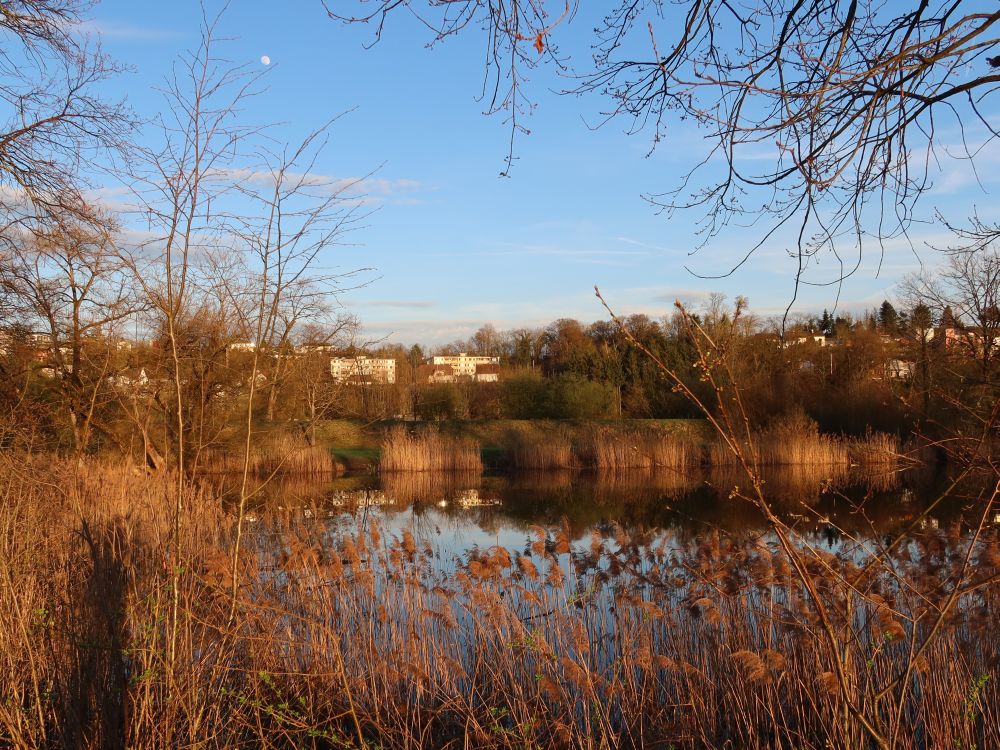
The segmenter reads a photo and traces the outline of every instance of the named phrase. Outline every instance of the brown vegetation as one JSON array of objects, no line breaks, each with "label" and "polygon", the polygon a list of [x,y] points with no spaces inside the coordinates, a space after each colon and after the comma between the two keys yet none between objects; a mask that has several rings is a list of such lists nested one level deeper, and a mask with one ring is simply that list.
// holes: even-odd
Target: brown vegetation
[{"label": "brown vegetation", "polygon": [[863,466],[894,465],[900,461],[901,455],[901,447],[899,439],[892,435],[884,433],[874,433],[870,432],[861,438],[852,438],[847,441],[847,445],[851,463]]},{"label": "brown vegetation", "polygon": [[[738,541],[710,531],[681,549],[619,529],[574,542],[564,527],[534,529],[522,553],[495,547],[470,553],[446,576],[432,549],[408,531],[389,536],[375,521],[331,539],[326,525],[276,521],[249,538],[239,569],[238,605],[230,618],[229,554],[234,521],[200,488],[185,484],[185,521],[178,547],[171,542],[172,485],[162,477],[138,477],[115,469],[47,462],[50,484],[34,481],[31,461],[24,468],[4,464],[0,500],[0,744],[23,747],[162,747],[187,745],[295,747],[649,747],[867,747],[866,721],[894,747],[992,747],[1000,743],[1000,688],[992,677],[998,660],[997,601],[987,582],[1000,571],[1000,541],[995,530],[970,536],[959,526],[922,535],[892,562],[911,585],[901,589],[886,568],[863,569],[855,558],[810,549],[802,559],[815,568],[824,602],[848,597],[826,613],[833,629],[854,634],[846,654],[832,652],[816,607],[786,554],[767,536]],[[958,581],[967,557],[979,563],[953,608],[933,598],[941,580]],[[177,653],[169,660],[170,586],[180,565]]]},{"label": "brown vegetation", "polygon": [[[787,466],[848,467],[853,464],[866,465],[895,464],[900,458],[898,438],[884,433],[868,432],[864,437],[852,438],[821,434],[816,423],[801,413],[776,420],[745,444],[738,446],[743,454],[758,466]],[[741,458],[726,440],[719,438],[709,446],[708,461],[711,466],[738,465]]]},{"label": "brown vegetation", "polygon": [[384,472],[411,471],[481,471],[482,465],[478,446],[471,440],[443,435],[435,429],[425,429],[413,432],[402,426],[397,426],[386,434],[382,447],[380,470]]},{"label": "brown vegetation", "polygon": [[[544,470],[573,468],[606,471],[663,469],[686,473],[703,466],[726,467],[738,465],[739,461],[731,446],[721,439],[716,439],[705,445],[703,437],[694,430],[666,430],[655,425],[639,426],[634,423],[593,425],[585,429],[571,429],[556,422],[528,423],[508,428],[503,438],[511,467],[519,469]],[[813,474],[845,474],[851,465],[895,465],[900,457],[898,440],[891,435],[870,432],[862,438],[848,438],[821,434],[815,422],[800,414],[776,420],[764,429],[753,434],[748,451],[758,465],[771,467],[786,466],[816,467]]]},{"label": "brown vegetation", "polygon": [[[259,434],[250,447],[248,469],[251,476],[266,477],[279,473],[309,476],[335,476],[343,471],[343,466],[337,462],[326,448],[308,444],[306,440],[282,432]],[[244,446],[237,450],[213,449],[205,450],[200,458],[200,470],[205,473],[214,474],[224,473],[239,474],[244,470]]]},{"label": "brown vegetation", "polygon": [[569,437],[562,430],[550,424],[532,424],[531,422],[508,429],[503,439],[510,458],[511,466],[518,469],[537,470],[568,469],[577,466]]},{"label": "brown vegetation", "polygon": [[618,429],[608,426],[602,426],[591,431],[587,439],[577,447],[577,455],[582,465],[599,470],[647,469],[662,468],[678,470],[686,470],[700,465],[702,461],[701,445],[684,434],[670,434],[648,429]]}]

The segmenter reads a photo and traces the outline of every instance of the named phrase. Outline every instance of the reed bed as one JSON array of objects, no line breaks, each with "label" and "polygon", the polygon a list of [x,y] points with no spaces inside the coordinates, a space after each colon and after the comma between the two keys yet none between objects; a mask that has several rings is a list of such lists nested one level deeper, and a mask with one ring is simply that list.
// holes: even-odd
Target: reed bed
[{"label": "reed bed", "polygon": [[[852,465],[895,465],[899,458],[899,442],[896,437],[883,433],[870,433],[860,439],[821,434],[816,423],[804,415],[793,415],[776,421],[754,436],[752,440],[738,445],[741,451],[751,463],[760,466],[848,467]],[[708,448],[708,463],[712,466],[738,465],[737,456],[730,445],[718,438]]]},{"label": "reed bed", "polygon": [[522,470],[547,471],[574,468],[578,466],[568,434],[557,426],[531,426],[508,429],[504,436],[504,441],[511,467]]},{"label": "reed bed", "polygon": [[388,430],[383,443],[379,467],[381,472],[414,472],[439,471],[482,472],[482,464],[479,446],[470,439],[442,435],[436,428],[426,428],[414,433],[401,425]]},{"label": "reed bed", "polygon": [[[1000,571],[1000,540],[995,529],[985,532],[972,549],[960,526],[921,534],[889,565],[865,575],[865,596],[837,582],[859,576],[858,555],[809,552],[831,629],[843,634],[847,659],[822,636],[824,626],[785,554],[768,536],[736,537],[708,531],[680,545],[612,526],[575,540],[565,525],[533,528],[519,549],[478,548],[445,562],[429,540],[408,529],[389,534],[374,517],[331,536],[327,525],[277,519],[256,524],[237,568],[237,607],[232,611],[232,521],[201,487],[185,484],[180,544],[172,542],[173,477],[146,477],[103,467],[49,465],[46,483],[35,481],[33,467],[0,465],[0,747],[543,748],[819,748],[875,746],[861,718],[893,748],[1000,747],[999,600],[993,580]],[[942,582],[956,576],[967,553],[979,566],[958,606],[940,623],[931,613]],[[911,648],[936,628],[935,636],[915,660]],[[890,569],[911,583],[900,588]]]},{"label": "reed bed", "polygon": [[684,436],[643,429],[624,430],[601,427],[593,430],[576,447],[575,451],[579,461],[585,467],[602,471],[618,471],[628,469],[647,469],[664,468],[683,472],[700,466],[702,459],[701,445]]},{"label": "reed bed", "polygon": [[[718,439],[705,443],[703,436],[691,431],[673,431],[655,427],[638,427],[631,425],[601,425],[586,429],[572,428],[556,423],[540,423],[508,429],[503,440],[511,468],[529,470],[586,469],[605,472],[632,470],[664,470],[687,474],[700,467],[733,467],[740,463],[730,445]],[[882,433],[871,433],[862,438],[846,438],[821,434],[816,423],[804,415],[794,415],[775,422],[754,435],[752,440],[738,447],[755,466],[813,466],[815,474],[837,475],[852,465],[871,466],[888,466],[897,464],[899,456],[898,438]]]},{"label": "reed bed", "polygon": [[870,432],[861,438],[852,438],[847,441],[848,451],[851,463],[860,466],[877,466],[894,465],[899,462],[901,451],[901,444],[898,437],[885,433],[878,433]]},{"label": "reed bed", "polygon": [[503,439],[513,468],[532,470],[558,470],[570,468],[610,471],[661,468],[683,471],[700,465],[702,461],[701,447],[695,436],[684,433],[645,428],[605,425],[583,429],[569,429],[556,424],[526,426],[508,430]]},{"label": "reed bed", "polygon": [[[265,477],[276,474],[294,474],[306,476],[337,476],[343,472],[343,467],[326,448],[309,445],[305,439],[281,432],[261,435],[251,446],[249,460],[249,471],[252,476]],[[232,474],[242,473],[244,466],[244,455],[241,449],[209,449],[200,456],[199,468],[203,473]]]}]

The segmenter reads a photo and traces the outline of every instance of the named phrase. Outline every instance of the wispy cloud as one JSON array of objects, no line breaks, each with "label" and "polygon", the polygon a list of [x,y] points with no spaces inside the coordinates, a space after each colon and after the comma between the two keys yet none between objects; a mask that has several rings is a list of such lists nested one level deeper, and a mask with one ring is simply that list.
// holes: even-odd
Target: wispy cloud
[{"label": "wispy cloud", "polygon": [[468,337],[485,323],[481,320],[455,318],[457,319],[414,319],[392,320],[364,324],[364,331],[366,336],[398,343],[441,344]]},{"label": "wispy cloud", "polygon": [[649,250],[648,255],[672,254],[679,255],[686,253],[688,251],[651,243],[625,236],[615,236],[610,240],[620,243]]},{"label": "wispy cloud", "polygon": [[434,307],[436,303],[429,300],[380,299],[373,300],[346,301],[346,304],[357,307],[377,308],[427,309]]},{"label": "wispy cloud", "polygon": [[669,288],[654,295],[652,299],[657,302],[665,303],[672,305],[678,301],[686,305],[700,304],[708,300],[712,292],[704,289],[682,288]]},{"label": "wispy cloud", "polygon": [[281,174],[276,170],[241,167],[228,167],[211,170],[210,177],[218,180],[238,182],[244,185],[259,185],[271,189],[280,177],[284,189],[302,189],[316,195],[338,196],[342,201],[355,205],[363,205],[383,202],[392,197],[397,203],[407,199],[408,194],[425,187],[420,181],[407,178],[388,179],[371,176],[351,176],[341,177],[312,172],[301,172],[287,171]]},{"label": "wispy cloud", "polygon": [[584,263],[598,265],[620,265],[653,255],[650,251],[640,250],[591,249],[570,248],[547,244],[499,243],[495,249],[429,253],[427,257],[447,258],[456,257],[466,258],[473,257],[519,257],[523,256],[540,257],[554,257]]},{"label": "wispy cloud", "polygon": [[119,186],[117,187],[104,187],[96,188],[85,191],[83,197],[89,203],[112,213],[135,211],[139,206],[135,193],[128,187]]},{"label": "wispy cloud", "polygon": [[74,26],[82,34],[98,35],[105,38],[135,41],[152,41],[176,39],[185,36],[182,32],[170,29],[145,27],[117,21],[102,19],[91,19],[79,23]]},{"label": "wispy cloud", "polygon": [[[405,178],[390,179],[371,176],[348,176],[338,177],[315,172],[307,172],[285,171],[281,176],[285,183],[328,188],[336,192],[344,191],[376,193],[386,195],[418,189],[423,184],[416,180]],[[279,171],[246,167],[226,167],[211,170],[210,175],[216,178],[228,179],[257,184],[274,185],[279,176]]]}]

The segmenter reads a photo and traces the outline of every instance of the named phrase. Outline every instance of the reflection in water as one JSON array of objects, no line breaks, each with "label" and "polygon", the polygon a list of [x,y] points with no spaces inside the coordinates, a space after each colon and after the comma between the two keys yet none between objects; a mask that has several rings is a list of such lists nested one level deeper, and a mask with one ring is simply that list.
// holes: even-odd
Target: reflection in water
[{"label": "reflection in water", "polygon": [[[262,632],[282,634],[281,667],[298,676],[323,653],[322,668],[341,659],[359,709],[379,731],[382,746],[442,747],[452,739],[448,727],[489,726],[473,745],[487,747],[707,747],[776,748],[877,747],[868,735],[896,731],[908,740],[885,747],[1000,747],[1000,694],[992,677],[1000,656],[999,622],[1000,528],[969,534],[984,506],[981,486],[924,516],[941,478],[914,474],[869,484],[770,474],[765,487],[798,532],[790,551],[733,490],[733,475],[708,475],[681,481],[649,474],[595,475],[566,473],[477,477],[473,480],[423,475],[346,488],[337,484],[318,488],[312,505],[290,511],[280,485],[259,512],[286,502],[254,536],[261,565],[255,614]],[[351,491],[360,499],[380,492],[387,504],[340,509],[335,518],[315,522],[305,514]],[[920,518],[907,542],[880,556],[885,538]],[[846,711],[844,693],[860,710]],[[337,683],[326,683],[326,694],[337,694]]]},{"label": "reflection in water", "polygon": [[[481,495],[479,490],[475,489],[468,489],[463,491],[457,496],[456,500],[460,506],[464,508],[483,507],[489,507],[502,505],[500,498]],[[438,503],[438,507],[447,507],[447,500],[442,499]]]},{"label": "reflection in water", "polygon": [[[574,543],[617,526],[632,533],[666,531],[679,539],[694,538],[711,528],[739,536],[763,530],[766,524],[754,505],[739,496],[746,488],[746,479],[730,467],[694,473],[635,471],[624,473],[594,473],[567,471],[525,472],[486,476],[476,473],[393,473],[380,478],[370,475],[347,476],[327,481],[290,477],[264,485],[255,497],[254,516],[291,512],[304,517],[347,520],[376,513],[386,527],[397,532],[410,527],[450,553],[461,554],[472,546],[506,541],[522,547],[525,532],[533,526],[563,526]],[[869,470],[847,474],[789,466],[770,468],[764,475],[765,491],[774,508],[805,537],[827,547],[836,546],[840,534],[870,538],[892,533],[920,514],[939,489],[944,478],[933,474]],[[936,507],[933,515],[923,521],[924,527],[945,522],[961,507],[961,499]]]}]

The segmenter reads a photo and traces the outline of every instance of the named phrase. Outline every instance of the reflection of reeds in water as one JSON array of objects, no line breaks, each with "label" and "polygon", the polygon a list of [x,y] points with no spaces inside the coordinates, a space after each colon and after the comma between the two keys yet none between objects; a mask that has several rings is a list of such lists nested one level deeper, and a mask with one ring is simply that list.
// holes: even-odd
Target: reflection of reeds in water
[{"label": "reflection of reeds in water", "polygon": [[397,504],[408,504],[413,503],[432,504],[444,499],[451,499],[466,489],[477,489],[481,486],[482,478],[478,472],[397,472],[385,474],[381,480],[381,486],[386,495],[394,499]]},{"label": "reflection of reeds in water", "polygon": [[[335,476],[342,471],[342,467],[327,450],[318,446],[311,446],[303,439],[284,433],[262,435],[252,443],[249,458],[249,473],[254,476],[266,476],[279,473],[287,474]],[[202,471],[209,473],[241,473],[244,468],[244,454],[241,450],[209,449],[202,453],[199,466]]]},{"label": "reflection of reeds in water", "polygon": [[697,489],[703,483],[700,470],[694,470],[690,472],[646,470],[639,469],[634,471],[625,472],[603,471],[595,472],[589,480],[593,482],[595,497],[617,499],[625,501],[639,501],[664,497],[680,497]]},{"label": "reflection of reeds in water", "polygon": [[[773,501],[810,502],[814,501],[824,489],[843,486],[849,481],[850,467],[846,463],[838,465],[805,465],[795,464],[766,466],[761,470],[760,475],[764,482],[764,491],[768,499]],[[706,482],[724,495],[729,493],[733,488],[741,488],[744,493],[752,494],[748,478],[740,467],[722,465],[711,467],[707,474]]]},{"label": "reflection of reeds in water", "polygon": [[388,431],[383,443],[379,467],[382,472],[462,471],[469,472],[478,472],[483,469],[478,445],[472,440],[442,435],[439,431],[433,428],[427,428],[412,432],[400,425]]},{"label": "reflection of reeds in water", "polygon": [[[137,477],[122,471],[48,462],[45,485],[31,478],[38,466],[0,468],[0,528],[18,530],[0,537],[0,747],[180,747],[620,747],[664,746],[821,749],[877,746],[871,735],[904,737],[889,747],[1000,747],[1000,690],[990,677],[1000,659],[998,574],[1000,543],[996,530],[984,532],[975,551],[980,586],[942,619],[942,582],[960,578],[967,542],[953,527],[919,534],[890,563],[873,567],[857,588],[858,560],[813,549],[806,566],[816,585],[806,589],[779,545],[708,531],[678,547],[621,529],[574,547],[564,524],[534,529],[521,553],[497,547],[472,550],[446,575],[435,551],[406,530],[389,537],[375,518],[332,537],[326,525],[291,522],[252,536],[237,572],[239,606],[232,610],[230,529],[215,499],[187,484],[181,544],[171,543],[172,477]],[[812,598],[823,597],[823,621]],[[929,649],[914,649],[933,633]]]},{"label": "reflection of reeds in water", "polygon": [[579,479],[579,472],[572,470],[538,470],[540,471],[519,472],[512,474],[508,480],[509,486],[513,489],[519,489],[546,494],[562,493],[571,489]]},{"label": "reflection of reeds in water", "polygon": [[876,464],[864,464],[852,468],[849,477],[853,483],[867,488],[875,492],[891,492],[900,486],[902,473],[896,467],[894,463]]},{"label": "reflection of reeds in water", "polygon": [[[894,467],[879,465],[851,466],[847,464],[816,465],[810,464],[779,464],[766,466],[761,469],[761,477],[764,481],[764,491],[767,498],[773,501],[798,503],[803,501],[812,502],[825,492],[843,490],[850,487],[857,487],[877,492],[891,491],[899,485],[899,473]],[[718,466],[709,468],[706,478],[708,484],[724,494],[737,486],[746,492],[750,490],[748,478],[741,468],[734,466]]]}]

